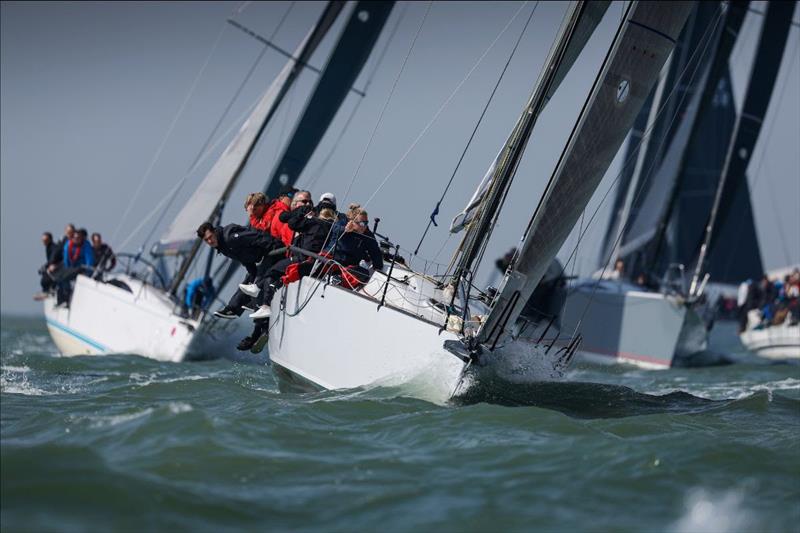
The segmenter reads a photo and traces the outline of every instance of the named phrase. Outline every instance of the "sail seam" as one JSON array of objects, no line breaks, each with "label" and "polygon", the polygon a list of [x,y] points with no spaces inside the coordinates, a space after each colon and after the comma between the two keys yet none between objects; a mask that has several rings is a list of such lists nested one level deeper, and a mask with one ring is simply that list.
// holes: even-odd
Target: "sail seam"
[{"label": "sail seam", "polygon": [[668,40],[672,45],[676,44],[676,40],[664,33],[660,31],[631,19],[628,23],[637,26],[650,31]]}]

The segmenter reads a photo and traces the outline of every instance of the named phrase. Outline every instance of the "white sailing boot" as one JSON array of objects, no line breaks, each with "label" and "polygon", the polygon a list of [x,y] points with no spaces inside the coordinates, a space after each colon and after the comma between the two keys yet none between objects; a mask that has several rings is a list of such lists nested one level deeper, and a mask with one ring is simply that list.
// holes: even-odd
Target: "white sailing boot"
[{"label": "white sailing boot", "polygon": [[239,290],[248,296],[253,297],[257,297],[260,292],[260,288],[254,283],[249,284],[239,284]]},{"label": "white sailing boot", "polygon": [[257,319],[266,318],[270,317],[271,313],[271,309],[269,305],[261,305],[255,312],[250,314],[249,317],[253,319]]}]

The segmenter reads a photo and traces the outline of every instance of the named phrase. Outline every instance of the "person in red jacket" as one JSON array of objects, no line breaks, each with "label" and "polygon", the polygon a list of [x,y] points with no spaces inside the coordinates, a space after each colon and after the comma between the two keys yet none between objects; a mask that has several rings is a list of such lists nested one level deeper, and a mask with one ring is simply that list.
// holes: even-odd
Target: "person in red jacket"
[{"label": "person in red jacket", "polygon": [[248,195],[245,201],[245,209],[248,215],[250,227],[258,231],[264,232],[269,234],[270,230],[270,224],[271,218],[268,213],[269,205],[268,199],[262,192],[255,192]]},{"label": "person in red jacket", "polygon": [[290,246],[294,236],[294,231],[290,229],[286,223],[279,220],[279,215],[283,212],[289,211],[299,198],[310,201],[310,194],[306,191],[297,191],[293,188],[283,190],[271,206],[273,214],[272,216],[270,230],[272,236],[282,241],[285,246]]}]

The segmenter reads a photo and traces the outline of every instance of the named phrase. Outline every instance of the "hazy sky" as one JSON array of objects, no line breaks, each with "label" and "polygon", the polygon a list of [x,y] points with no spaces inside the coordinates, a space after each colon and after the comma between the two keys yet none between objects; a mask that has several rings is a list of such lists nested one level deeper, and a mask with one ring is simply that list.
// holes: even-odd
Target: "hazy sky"
[{"label": "hazy sky", "polygon": [[[289,50],[295,48],[325,4],[308,2],[230,3],[200,2],[84,3],[2,2],[0,18],[0,169],[1,203],[0,307],[3,313],[40,313],[30,296],[39,289],[36,271],[44,259],[39,237],[45,229],[59,236],[67,221],[102,233],[116,250],[135,251],[153,228],[153,221],[142,224],[168,191],[183,177],[230,100],[261,51],[262,45],[225,22],[230,16]],[[341,203],[373,199],[366,208],[381,219],[381,229],[408,250],[415,246],[511,50],[532,8],[537,10],[442,207],[438,222],[419,254],[446,264],[458,238],[446,238],[449,221],[463,206],[510,131],[534,83],[565,10],[564,3],[446,2],[428,4],[398,2],[375,49],[382,50],[395,24],[400,23],[380,65],[374,52],[356,86],[370,84],[353,120],[330,159],[322,166],[359,97],[350,94],[299,184],[312,183],[315,200],[323,191],[335,192]],[[767,268],[800,262],[800,36],[793,26],[773,99],[749,172],[757,227]],[[486,256],[493,259],[516,243],[550,175],[620,19],[623,4],[615,3],[537,125]],[[305,72],[261,141],[225,213],[225,222],[243,221],[240,201],[248,191],[261,189],[317,75]],[[286,58],[267,50],[216,136],[223,137],[181,190],[172,213],[185,200],[231,137],[221,135],[239,126],[243,116],[284,64]],[[732,58],[735,93],[740,101],[761,19],[751,14]],[[592,272],[613,195],[612,191],[579,248],[577,272]],[[476,68],[405,159],[399,160],[477,62]],[[587,221],[619,170],[619,156],[587,209]],[[377,121],[422,20],[422,29],[377,129]],[[310,62],[320,68],[344,17]],[[572,235],[561,252],[564,258],[576,241]],[[290,9],[283,25],[275,32],[279,20]],[[170,221],[168,215],[153,237]]]}]

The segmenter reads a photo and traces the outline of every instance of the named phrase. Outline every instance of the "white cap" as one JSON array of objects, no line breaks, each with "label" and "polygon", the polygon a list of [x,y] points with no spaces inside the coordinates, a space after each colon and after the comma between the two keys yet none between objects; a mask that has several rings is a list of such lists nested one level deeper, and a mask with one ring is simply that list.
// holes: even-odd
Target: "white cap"
[{"label": "white cap", "polygon": [[325,192],[327,193],[323,193],[320,197],[319,202],[322,202],[326,200],[334,205],[338,204],[337,203],[336,198],[334,194],[329,192]]}]

